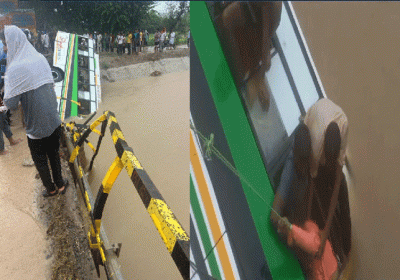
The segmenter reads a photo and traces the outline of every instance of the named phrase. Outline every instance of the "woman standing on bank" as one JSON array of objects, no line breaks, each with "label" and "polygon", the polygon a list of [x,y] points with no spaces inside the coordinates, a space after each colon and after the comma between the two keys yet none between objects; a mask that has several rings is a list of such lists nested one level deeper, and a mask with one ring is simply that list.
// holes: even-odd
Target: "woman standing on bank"
[{"label": "woman standing on bank", "polygon": [[[59,150],[59,143],[61,132],[61,121],[57,109],[57,101],[53,86],[53,78],[50,67],[45,57],[36,51],[27,39],[24,33],[16,26],[5,26],[4,33],[0,35],[4,43],[4,49],[7,53],[7,69],[5,77],[5,91],[4,102],[7,107],[12,110],[17,108],[20,102],[23,109],[29,148],[34,162],[43,183],[46,189],[43,193],[44,197],[54,196],[58,193],[64,194],[68,185],[68,181],[64,181],[62,177]],[[51,167],[54,183],[52,179],[48,164],[49,159]]]}]

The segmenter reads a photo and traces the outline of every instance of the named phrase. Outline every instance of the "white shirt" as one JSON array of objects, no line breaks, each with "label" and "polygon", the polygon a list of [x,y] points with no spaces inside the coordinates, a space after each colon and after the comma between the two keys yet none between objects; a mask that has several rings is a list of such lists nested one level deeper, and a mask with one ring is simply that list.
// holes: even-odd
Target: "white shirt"
[{"label": "white shirt", "polygon": [[124,36],[120,35],[118,35],[117,40],[118,40],[118,44],[123,44],[124,40]]},{"label": "white shirt", "polygon": [[162,33],[161,34],[160,41],[164,41],[166,37],[166,32]]},{"label": "white shirt", "polygon": [[45,34],[44,39],[44,47],[48,48],[49,46],[49,38],[48,34]]}]

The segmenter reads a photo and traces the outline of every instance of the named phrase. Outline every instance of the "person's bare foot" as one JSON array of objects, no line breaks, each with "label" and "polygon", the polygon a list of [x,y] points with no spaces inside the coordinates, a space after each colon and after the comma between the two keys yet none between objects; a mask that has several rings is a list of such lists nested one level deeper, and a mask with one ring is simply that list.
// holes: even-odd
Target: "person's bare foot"
[{"label": "person's bare foot", "polygon": [[4,150],[0,152],[0,155],[4,155],[8,154],[8,151]]},{"label": "person's bare foot", "polygon": [[21,140],[23,139],[18,138],[20,139],[16,139],[16,140],[11,137],[12,138],[9,138],[10,145],[13,146],[18,144],[23,141]]}]

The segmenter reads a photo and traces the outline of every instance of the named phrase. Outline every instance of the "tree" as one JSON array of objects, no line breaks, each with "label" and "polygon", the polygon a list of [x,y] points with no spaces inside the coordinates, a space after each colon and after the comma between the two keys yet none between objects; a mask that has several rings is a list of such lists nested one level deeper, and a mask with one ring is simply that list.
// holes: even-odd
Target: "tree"
[{"label": "tree", "polygon": [[163,27],[163,18],[158,12],[154,10],[150,10],[145,18],[143,18],[139,25],[145,28],[146,28],[149,33],[155,33],[157,29],[159,29]]},{"label": "tree", "polygon": [[183,2],[179,2],[175,3],[171,2],[169,4],[167,15],[165,22],[165,28],[166,26],[168,32],[172,32],[170,31],[176,28],[181,22],[184,17],[187,16],[187,20],[189,18],[190,10],[190,6],[188,1],[181,1]]},{"label": "tree", "polygon": [[123,31],[128,31],[139,27],[138,25],[149,15],[149,11],[154,7],[154,1],[140,2],[95,1],[45,1],[34,0],[23,4],[24,8],[31,8],[35,9],[37,24],[37,29],[41,30],[51,28],[56,28],[65,32],[82,34],[85,33],[93,33],[94,31],[111,33],[115,33]]}]

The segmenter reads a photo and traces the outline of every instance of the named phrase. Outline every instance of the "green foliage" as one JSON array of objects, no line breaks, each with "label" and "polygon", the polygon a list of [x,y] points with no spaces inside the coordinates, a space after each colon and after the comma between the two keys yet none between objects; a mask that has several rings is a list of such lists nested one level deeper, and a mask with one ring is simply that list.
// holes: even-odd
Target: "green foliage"
[{"label": "green foliage", "polygon": [[[97,32],[105,33],[115,33],[132,31],[137,28],[146,29],[150,34],[154,35],[155,31],[160,28],[166,27],[168,32],[172,29],[180,33],[187,33],[190,23],[189,2],[168,2],[167,12],[161,15],[153,9],[157,2],[151,1],[140,2],[136,1],[49,1],[30,0],[32,1],[20,1],[20,8],[31,8],[35,9],[37,24],[37,30],[44,30],[49,31],[52,29],[81,34]],[[154,45],[154,37],[152,40]]]},{"label": "green foliage", "polygon": [[155,33],[157,29],[159,29],[163,27],[163,18],[158,12],[154,10],[150,10],[147,15],[146,17],[142,18],[141,23],[140,21],[139,28],[147,29],[146,30],[150,33]]},{"label": "green foliage", "polygon": [[167,15],[164,21],[164,27],[168,28],[167,29],[167,32],[170,33],[172,29],[173,30],[185,33],[189,29],[190,15],[190,6],[188,1],[183,1],[181,2],[175,2],[174,4],[172,1],[169,5]]},{"label": "green foliage", "polygon": [[[176,37],[175,42],[176,45],[187,44],[187,33],[176,33]],[[154,46],[154,34],[150,34],[149,37],[148,46]]]}]

